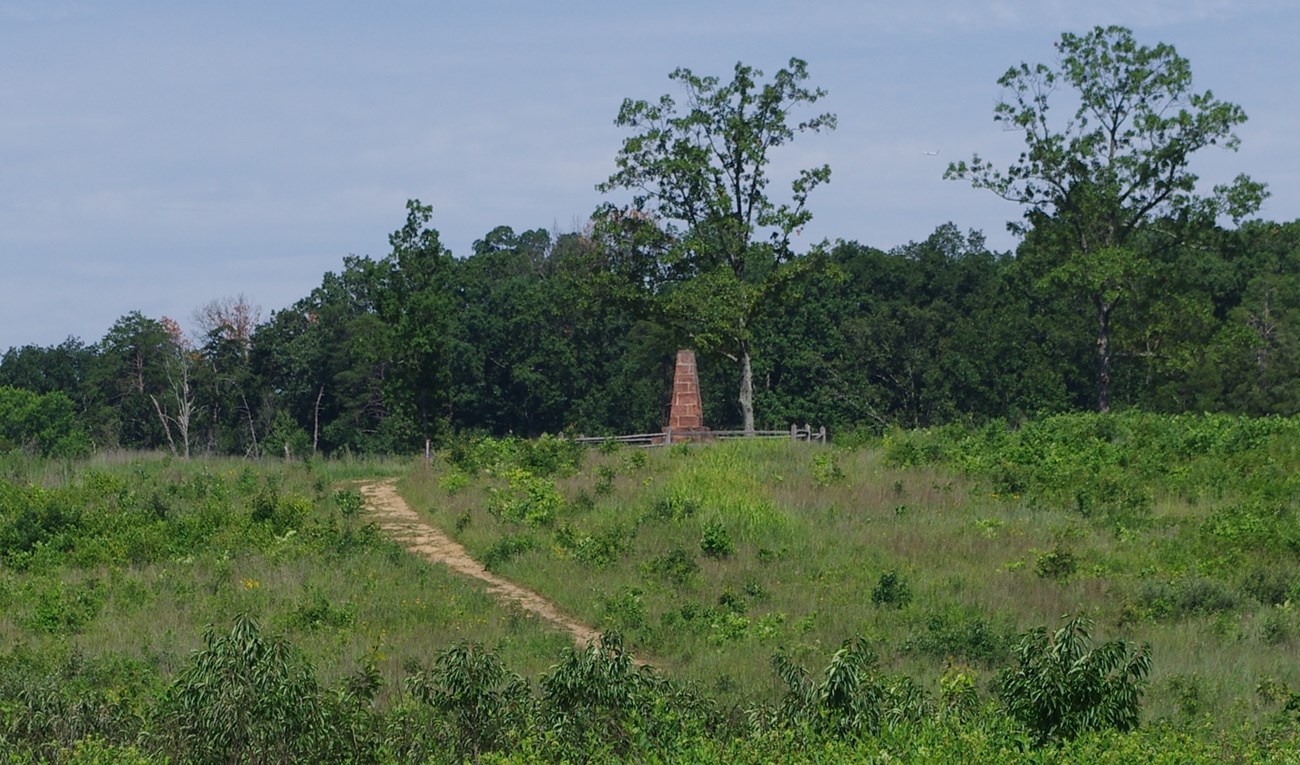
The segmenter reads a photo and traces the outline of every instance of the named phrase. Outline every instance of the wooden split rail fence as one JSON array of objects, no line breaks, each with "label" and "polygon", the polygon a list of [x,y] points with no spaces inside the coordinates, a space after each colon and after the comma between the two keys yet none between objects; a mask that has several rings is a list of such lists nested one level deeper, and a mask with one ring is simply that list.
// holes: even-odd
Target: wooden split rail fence
[{"label": "wooden split rail fence", "polygon": [[792,424],[789,430],[758,430],[748,433],[742,430],[718,431],[713,430],[701,431],[695,430],[676,432],[669,428],[659,432],[616,436],[583,436],[575,438],[575,442],[582,444],[597,445],[610,442],[642,447],[651,447],[671,445],[676,438],[678,443],[685,441],[704,442],[712,440],[720,440],[742,438],[784,439],[814,443],[828,443],[827,432],[824,426],[814,429],[809,425]]}]

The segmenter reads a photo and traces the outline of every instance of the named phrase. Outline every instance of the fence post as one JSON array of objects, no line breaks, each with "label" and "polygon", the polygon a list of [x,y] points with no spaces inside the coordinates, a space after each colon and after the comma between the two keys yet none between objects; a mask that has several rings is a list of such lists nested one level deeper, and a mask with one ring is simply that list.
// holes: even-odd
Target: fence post
[{"label": "fence post", "polygon": [[790,439],[792,442],[798,440],[797,424],[793,422],[790,426]]},{"label": "fence post", "polygon": [[671,446],[673,442],[672,430],[671,425],[665,428],[665,435],[664,446]]},{"label": "fence post", "polygon": [[819,439],[822,444],[827,443],[827,435],[826,428],[823,424],[819,429]]}]

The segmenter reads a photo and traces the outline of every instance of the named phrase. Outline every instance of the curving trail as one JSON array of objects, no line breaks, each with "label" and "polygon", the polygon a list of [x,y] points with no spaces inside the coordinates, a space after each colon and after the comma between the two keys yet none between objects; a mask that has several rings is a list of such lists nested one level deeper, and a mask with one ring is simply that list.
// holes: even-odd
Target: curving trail
[{"label": "curving trail", "polygon": [[443,564],[458,574],[478,579],[486,583],[490,593],[512,602],[571,633],[576,643],[582,648],[597,641],[600,632],[563,614],[555,605],[538,594],[493,574],[469,555],[466,549],[438,529],[423,521],[396,491],[393,479],[363,484],[358,488],[379,528],[410,551],[432,562]]}]

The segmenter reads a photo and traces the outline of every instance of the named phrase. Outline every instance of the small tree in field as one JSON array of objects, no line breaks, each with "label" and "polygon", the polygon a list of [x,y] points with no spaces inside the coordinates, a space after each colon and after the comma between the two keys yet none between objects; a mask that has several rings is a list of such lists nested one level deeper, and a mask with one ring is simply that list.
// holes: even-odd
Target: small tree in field
[{"label": "small tree in field", "polygon": [[1149,645],[1135,648],[1125,641],[1115,640],[1091,649],[1090,622],[1083,618],[1075,618],[1050,636],[1044,626],[1024,634],[1015,650],[1018,665],[1003,672],[998,679],[998,692],[1011,715],[1035,733],[1040,742],[1056,739],[1069,739],[1090,730],[1115,729],[1125,732],[1138,726],[1140,699],[1150,668]]}]

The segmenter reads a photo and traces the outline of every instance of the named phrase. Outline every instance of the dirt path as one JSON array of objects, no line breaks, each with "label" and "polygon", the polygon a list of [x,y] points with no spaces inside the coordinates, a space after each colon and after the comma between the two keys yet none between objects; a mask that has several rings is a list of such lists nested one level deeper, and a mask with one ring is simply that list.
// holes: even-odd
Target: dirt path
[{"label": "dirt path", "polygon": [[500,598],[506,599],[570,632],[579,646],[583,647],[600,636],[597,631],[566,616],[553,604],[536,593],[493,574],[471,557],[463,547],[423,520],[400,496],[395,489],[394,481],[390,480],[364,484],[359,489],[380,529],[411,552],[421,556],[432,562],[443,564],[458,574],[475,578],[487,583],[489,592]]}]

